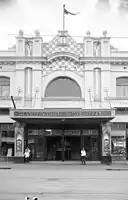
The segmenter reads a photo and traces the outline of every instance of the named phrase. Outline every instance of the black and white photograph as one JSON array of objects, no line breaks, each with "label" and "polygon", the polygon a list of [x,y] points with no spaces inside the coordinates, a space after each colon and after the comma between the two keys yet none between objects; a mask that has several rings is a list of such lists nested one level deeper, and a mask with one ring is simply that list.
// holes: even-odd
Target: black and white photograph
[{"label": "black and white photograph", "polygon": [[0,0],[0,200],[128,200],[128,164],[128,0]]}]

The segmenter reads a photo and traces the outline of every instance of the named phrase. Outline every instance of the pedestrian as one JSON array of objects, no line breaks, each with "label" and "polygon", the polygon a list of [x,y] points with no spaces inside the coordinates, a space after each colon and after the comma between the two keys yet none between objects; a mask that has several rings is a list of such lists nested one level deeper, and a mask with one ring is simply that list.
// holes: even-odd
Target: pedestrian
[{"label": "pedestrian", "polygon": [[85,162],[86,158],[86,150],[83,148],[81,151],[81,158],[82,164],[86,164],[86,160]]},{"label": "pedestrian", "polygon": [[26,163],[27,161],[27,164],[30,160],[30,149],[27,147],[25,150],[24,156],[25,160]]},{"label": "pedestrian", "polygon": [[107,165],[110,165],[112,163],[111,156],[111,152],[112,151],[108,150],[107,155]]}]

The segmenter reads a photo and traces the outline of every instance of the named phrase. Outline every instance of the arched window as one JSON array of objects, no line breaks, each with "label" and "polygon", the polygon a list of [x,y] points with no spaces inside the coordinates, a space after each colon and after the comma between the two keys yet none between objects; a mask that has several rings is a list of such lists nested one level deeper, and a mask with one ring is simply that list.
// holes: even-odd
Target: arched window
[{"label": "arched window", "polygon": [[10,78],[6,77],[2,77],[1,75],[0,80],[0,95],[1,97],[5,97],[10,96]]},{"label": "arched window", "polygon": [[81,97],[81,91],[79,85],[73,80],[67,77],[61,77],[57,78],[50,82],[50,83],[47,87],[45,93],[45,97]]},{"label": "arched window", "polygon": [[128,77],[120,77],[116,79],[116,95],[119,97],[128,97]]}]

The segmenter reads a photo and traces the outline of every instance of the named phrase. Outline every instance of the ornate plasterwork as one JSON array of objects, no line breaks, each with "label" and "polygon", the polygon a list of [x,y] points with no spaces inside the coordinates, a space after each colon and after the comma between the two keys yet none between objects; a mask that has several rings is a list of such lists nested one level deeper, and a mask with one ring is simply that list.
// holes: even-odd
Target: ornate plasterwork
[{"label": "ornate plasterwork", "polygon": [[32,56],[33,50],[33,43],[32,39],[26,39],[25,42],[25,55],[28,56]]},{"label": "ornate plasterwork", "polygon": [[47,76],[49,74],[54,71],[72,71],[78,75],[81,76],[83,76],[84,70],[84,65],[80,63],[80,62],[73,59],[65,56],[66,57],[59,57],[51,59],[49,62],[46,63],[48,64],[42,65],[42,68],[43,76]]},{"label": "ornate plasterwork", "polygon": [[80,57],[84,56],[84,43],[78,43],[69,35],[67,31],[59,31],[56,37],[51,40],[51,42],[45,44],[44,42],[43,44],[43,48],[42,50],[43,56],[49,57],[48,56],[56,52],[69,52],[79,56]]}]

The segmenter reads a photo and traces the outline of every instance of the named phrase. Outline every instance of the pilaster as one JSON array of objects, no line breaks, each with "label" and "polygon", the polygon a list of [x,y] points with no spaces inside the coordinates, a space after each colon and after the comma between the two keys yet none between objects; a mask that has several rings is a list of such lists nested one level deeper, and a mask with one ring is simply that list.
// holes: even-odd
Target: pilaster
[{"label": "pilaster", "polygon": [[25,127],[23,123],[22,124],[18,122],[16,122],[15,127],[15,145],[14,158],[14,162],[23,163],[24,161],[24,127]]},{"label": "pilaster", "polygon": [[102,159],[101,159],[103,163],[106,162],[108,153],[111,153],[111,123],[108,122],[108,123],[101,124],[102,136],[102,146],[101,151],[102,149],[102,156],[101,154]]}]

